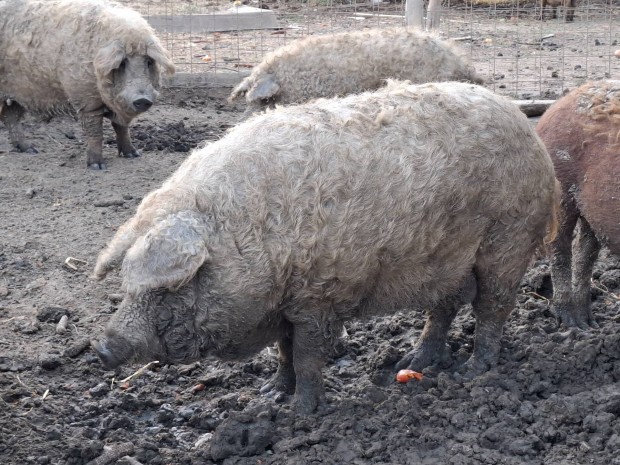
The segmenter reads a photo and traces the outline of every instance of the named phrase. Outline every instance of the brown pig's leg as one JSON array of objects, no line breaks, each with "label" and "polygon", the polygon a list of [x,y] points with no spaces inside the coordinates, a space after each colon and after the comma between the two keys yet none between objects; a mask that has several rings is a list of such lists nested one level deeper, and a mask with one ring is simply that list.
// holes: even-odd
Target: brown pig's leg
[{"label": "brown pig's leg", "polygon": [[590,326],[597,326],[593,319],[591,307],[591,279],[594,264],[598,256],[600,249],[600,243],[587,221],[582,217],[580,221],[580,226],[573,245],[573,264],[572,279],[573,301],[573,322],[582,329],[586,329]]},{"label": "brown pig's leg", "polygon": [[551,275],[553,287],[553,301],[551,307],[556,316],[559,323],[567,327],[581,326],[579,315],[576,310],[573,299],[572,276],[572,264],[573,258],[572,254],[573,232],[580,216],[572,196],[565,192],[562,199],[562,209],[560,213],[558,234],[551,244]]}]

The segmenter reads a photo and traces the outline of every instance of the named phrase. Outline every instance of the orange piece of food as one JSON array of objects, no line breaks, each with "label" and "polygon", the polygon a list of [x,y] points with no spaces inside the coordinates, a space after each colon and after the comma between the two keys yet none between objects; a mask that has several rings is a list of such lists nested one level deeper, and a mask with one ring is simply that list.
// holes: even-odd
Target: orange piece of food
[{"label": "orange piece of food", "polygon": [[202,391],[205,389],[205,385],[203,383],[199,383],[191,388],[191,392],[192,394],[196,394],[197,392]]},{"label": "orange piece of food", "polygon": [[407,369],[403,369],[398,372],[396,376],[396,380],[401,383],[406,383],[412,379],[420,380],[423,378],[423,374],[412,370]]}]

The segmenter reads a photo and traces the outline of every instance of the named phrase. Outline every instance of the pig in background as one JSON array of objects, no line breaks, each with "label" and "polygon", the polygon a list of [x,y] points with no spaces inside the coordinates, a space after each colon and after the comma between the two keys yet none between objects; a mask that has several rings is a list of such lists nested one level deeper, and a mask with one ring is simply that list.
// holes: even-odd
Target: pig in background
[{"label": "pig in background", "polygon": [[0,0],[0,117],[8,129],[11,142],[18,151],[37,151],[24,137],[20,121],[26,111],[48,116],[67,113],[77,113],[81,120],[87,145],[87,166],[94,169],[106,169],[102,154],[102,123],[104,117],[110,119],[116,134],[119,155],[126,157],[139,156],[130,139],[128,127],[133,118],[149,109],[158,96],[161,72],[174,73],[174,68],[151,27],[138,13],[121,5],[97,0]]},{"label": "pig in background", "polygon": [[552,221],[557,196],[552,161],[524,115],[510,101],[478,86],[454,82],[420,85],[392,82],[386,88],[370,93],[276,109],[254,117],[229,132],[224,138],[193,153],[159,189],[149,194],[100,255],[93,275],[100,280],[121,261],[125,299],[94,347],[105,365],[111,368],[132,360],[182,363],[212,355],[228,359],[249,357],[275,341],[279,348],[279,370],[265,388],[295,393],[294,403],[300,413],[312,412],[324,399],[322,372],[325,358],[346,320],[405,309],[430,309],[420,342],[398,365],[419,370],[443,359],[449,327],[461,305],[472,302],[476,319],[475,349],[465,368],[470,377],[496,364],[503,325],[513,308],[519,283],[534,252]]},{"label": "pig in background", "polygon": [[[536,129],[546,146],[555,166],[556,175],[561,184],[562,196],[558,236],[551,244],[552,255],[551,270],[554,293],[552,306],[560,322],[566,326],[576,326],[584,328],[595,324],[591,309],[590,286],[593,268],[602,244],[608,247],[613,254],[620,254],[620,80],[605,80],[587,83],[572,91],[552,105],[541,118]],[[573,234],[578,223],[579,227],[573,240]]]},{"label": "pig in background", "polygon": [[564,11],[564,18],[566,22],[572,22],[574,18],[574,14],[576,6],[576,0],[541,0],[541,19],[545,20],[545,12],[550,6],[552,13],[552,19],[557,19],[557,12],[560,7],[563,7]]},{"label": "pig in background", "polygon": [[245,96],[249,114],[279,104],[303,103],[315,98],[341,96],[376,89],[384,85],[387,78],[406,80],[417,83],[452,81],[467,81],[482,84],[482,80],[477,74],[472,64],[466,59],[464,51],[451,42],[442,40],[435,36],[400,27],[389,29],[375,29],[324,35],[299,39],[268,54],[232,92],[229,101]]}]

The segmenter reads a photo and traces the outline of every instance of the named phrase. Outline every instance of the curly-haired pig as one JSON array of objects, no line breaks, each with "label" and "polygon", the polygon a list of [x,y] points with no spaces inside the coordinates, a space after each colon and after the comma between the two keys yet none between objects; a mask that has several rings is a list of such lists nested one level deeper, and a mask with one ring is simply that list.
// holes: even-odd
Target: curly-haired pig
[{"label": "curly-haired pig", "polygon": [[149,109],[158,96],[161,71],[174,72],[174,67],[148,23],[136,12],[119,4],[93,0],[0,0],[0,118],[7,127],[11,143],[20,151],[37,151],[25,138],[20,121],[26,111],[48,116],[67,113],[80,115],[86,142],[87,166],[94,169],[105,169],[102,153],[103,132],[102,123],[104,116],[110,120],[115,131],[119,156],[134,157],[139,156],[130,139],[128,127],[133,118]]},{"label": "curly-haired pig", "polygon": [[[616,254],[620,254],[620,80],[605,80],[587,83],[565,95],[548,109],[537,124],[536,130],[546,146],[555,166],[556,175],[561,184],[562,195],[558,235],[551,245],[552,252],[551,273],[554,291],[552,306],[561,324],[586,328],[594,324],[591,308],[590,286],[593,268],[602,243]],[[573,235],[578,222],[577,234]]]},{"label": "curly-haired pig", "polygon": [[426,325],[416,348],[399,363],[417,370],[441,360],[449,327],[462,303],[473,302],[476,321],[475,347],[466,367],[470,374],[479,373],[496,364],[503,326],[514,305],[517,289],[531,257],[553,220],[553,209],[557,198],[552,161],[524,115],[510,101],[478,86],[456,82],[419,85],[395,82],[376,92],[280,108],[254,117],[233,129],[223,139],[194,152],[160,188],[148,195],[99,256],[93,276],[102,278],[121,261],[125,299],[93,347],[109,368],[135,359],[179,363],[214,355],[230,360],[248,357],[277,340],[280,366],[269,386],[295,394],[294,403],[301,413],[312,412],[325,396],[321,370],[332,343],[349,319],[389,313],[404,308],[429,310]]},{"label": "curly-haired pig", "polygon": [[259,111],[277,104],[303,103],[315,98],[343,96],[376,89],[385,85],[386,78],[408,80],[414,83],[453,81],[466,81],[482,84],[482,79],[466,56],[465,51],[458,47],[454,42],[443,40],[436,36],[411,29],[398,27],[385,29],[371,29],[305,37],[294,41],[268,54],[232,92],[229,101],[244,97],[249,107],[247,113]]}]

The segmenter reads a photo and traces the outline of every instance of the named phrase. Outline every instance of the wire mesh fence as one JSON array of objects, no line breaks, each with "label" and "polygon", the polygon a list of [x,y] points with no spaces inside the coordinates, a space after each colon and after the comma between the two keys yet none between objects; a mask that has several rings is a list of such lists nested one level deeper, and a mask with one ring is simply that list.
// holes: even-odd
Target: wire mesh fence
[{"label": "wire mesh fence", "polygon": [[[440,37],[458,40],[463,48],[467,50],[478,71],[486,80],[487,86],[497,92],[519,98],[554,98],[589,79],[620,78],[620,59],[613,55],[620,47],[620,0],[577,0],[573,21],[566,21],[567,8],[559,6],[554,19],[552,7],[542,10],[540,0],[527,2],[482,0],[476,1],[444,0],[439,27],[434,30]],[[265,54],[295,39],[308,35],[324,34],[373,27],[405,26],[405,1],[385,2],[374,0],[362,2],[355,0],[309,0],[305,1],[265,0],[252,1],[247,5],[218,0],[126,0],[122,2],[139,11],[152,23],[171,54],[178,71],[189,73],[231,73],[247,71],[260,62]]]}]

